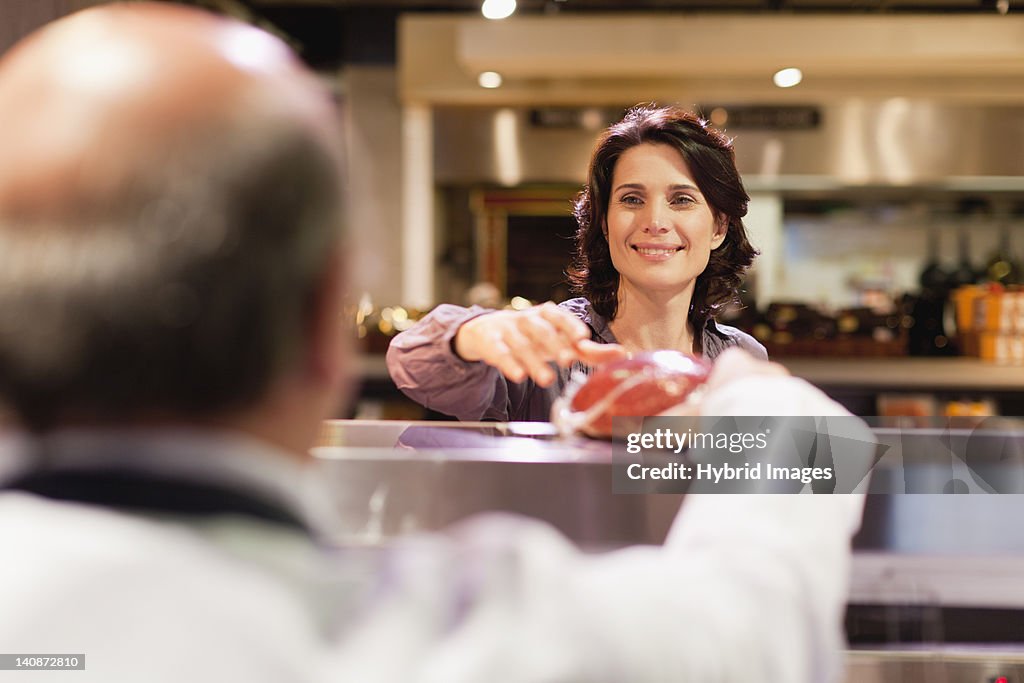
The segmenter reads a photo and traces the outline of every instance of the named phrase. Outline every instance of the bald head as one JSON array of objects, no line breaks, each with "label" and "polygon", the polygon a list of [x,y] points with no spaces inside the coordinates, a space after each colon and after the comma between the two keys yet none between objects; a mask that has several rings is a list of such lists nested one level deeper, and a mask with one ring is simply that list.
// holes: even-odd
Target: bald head
[{"label": "bald head", "polygon": [[81,203],[107,199],[126,179],[189,140],[205,145],[202,136],[219,137],[219,128],[237,126],[256,117],[305,119],[311,126],[328,125],[331,114],[323,93],[282,42],[258,29],[196,10],[169,4],[113,4],[81,12],[51,24],[17,45],[0,60],[0,139],[5,161],[0,170],[0,211],[34,214],[65,208],[82,209]]},{"label": "bald head", "polygon": [[256,401],[302,351],[308,315],[339,227],[340,137],[330,96],[279,40],[247,25],[190,8],[160,3],[102,5],[57,21],[19,43],[0,59],[0,266],[0,392],[31,425],[41,427],[72,419],[97,419],[141,413],[208,414]]}]

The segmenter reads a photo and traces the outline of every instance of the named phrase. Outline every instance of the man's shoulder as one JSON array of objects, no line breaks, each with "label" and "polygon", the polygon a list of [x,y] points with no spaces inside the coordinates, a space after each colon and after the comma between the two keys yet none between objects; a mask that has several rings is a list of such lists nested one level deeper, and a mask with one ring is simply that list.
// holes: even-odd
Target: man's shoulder
[{"label": "man's shoulder", "polygon": [[[320,649],[311,617],[288,586],[232,560],[177,528],[130,516],[101,511],[95,516],[84,506],[33,500],[26,494],[0,494],[1,517],[14,508],[31,516],[16,531],[17,520],[0,523],[0,539],[8,556],[17,559],[0,568],[0,603],[5,605],[0,641],[23,652],[62,652],[62,644],[72,643],[89,658],[90,679],[117,683],[143,679],[152,682],[235,680],[254,681],[312,679],[312,658]],[[38,539],[34,544],[26,538],[29,532]],[[84,515],[85,524],[74,521]]]},{"label": "man's shoulder", "polygon": [[[87,576],[89,567],[121,568],[125,569],[161,566],[167,561],[181,568],[194,567],[200,571],[238,567],[224,550],[204,532],[205,522],[200,518],[138,514],[85,503],[58,501],[19,491],[0,492],[0,536],[5,548],[18,548],[24,561],[66,568],[68,579]],[[46,538],[46,543],[36,544],[32,538]],[[87,571],[72,572],[72,565]]]},{"label": "man's shoulder", "polygon": [[[20,492],[0,492],[0,544],[17,562],[0,564],[0,600],[7,610],[0,635],[45,643],[55,634],[82,644],[89,652],[120,651],[119,639],[133,637],[138,647],[154,656],[162,643],[173,637],[181,649],[198,653],[214,637],[226,642],[247,639],[261,643],[263,661],[289,661],[301,637],[287,632],[314,634],[315,623],[298,590],[271,567],[250,564],[230,546],[254,542],[248,538],[218,539],[225,530],[204,529],[203,523],[133,514],[86,504],[59,502]],[[108,680],[128,680],[118,675],[120,667],[111,665]],[[49,611],[45,622],[38,620],[40,608]],[[279,648],[274,642],[280,639],[288,644]]]},{"label": "man's shoulder", "polygon": [[[169,571],[175,578],[200,580],[207,587],[217,586],[218,593],[243,584],[262,586],[266,592],[281,579],[283,567],[309,567],[314,560],[315,544],[303,534],[287,527],[237,515],[211,516],[168,513],[144,514],[83,503],[50,500],[33,494],[12,491],[0,493],[0,545],[19,558],[20,571],[33,566],[44,571],[51,588],[74,592],[79,587],[108,585],[101,577],[113,575],[159,577]],[[0,568],[0,586],[8,586],[19,577]],[[296,571],[289,578],[300,579],[302,572]]]}]

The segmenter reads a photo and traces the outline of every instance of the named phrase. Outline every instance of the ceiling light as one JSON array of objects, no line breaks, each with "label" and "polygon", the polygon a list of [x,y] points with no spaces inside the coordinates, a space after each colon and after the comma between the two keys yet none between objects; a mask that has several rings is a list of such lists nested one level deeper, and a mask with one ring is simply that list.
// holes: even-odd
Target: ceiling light
[{"label": "ceiling light", "polygon": [[773,77],[773,81],[776,86],[782,88],[788,88],[798,85],[802,80],[803,75],[800,69],[796,68],[785,68],[776,72]]},{"label": "ceiling light", "polygon": [[503,81],[502,77],[499,73],[492,71],[486,71],[478,75],[478,83],[481,87],[491,89],[497,88],[501,86]]},{"label": "ceiling light", "polygon": [[481,9],[483,16],[488,19],[505,19],[514,13],[516,8],[516,0],[484,0]]}]

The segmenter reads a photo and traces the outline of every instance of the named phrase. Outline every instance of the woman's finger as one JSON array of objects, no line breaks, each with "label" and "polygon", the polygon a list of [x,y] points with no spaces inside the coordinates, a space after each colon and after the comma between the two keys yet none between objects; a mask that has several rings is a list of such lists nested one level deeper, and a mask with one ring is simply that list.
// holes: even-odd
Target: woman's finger
[{"label": "woman's finger", "polygon": [[546,359],[533,345],[530,339],[516,329],[508,331],[503,340],[510,350],[515,359],[535,381],[540,386],[547,387],[555,380],[555,376]]},{"label": "woman's finger", "polygon": [[577,346],[580,341],[590,338],[590,329],[581,321],[569,312],[559,308],[553,304],[549,303],[539,308],[539,312],[552,327],[557,335],[557,354],[555,358],[559,365],[567,367],[580,357]]},{"label": "woman's finger", "polygon": [[552,303],[548,302],[536,308],[538,313],[558,330],[561,334],[569,339],[576,341],[590,338],[590,331],[586,324],[581,321],[574,315]]},{"label": "woman's finger", "polygon": [[484,362],[495,367],[508,379],[517,383],[524,381],[528,374],[526,368],[521,365],[517,359],[514,352],[507,346],[500,336],[496,336],[492,339],[488,353],[483,357]]},{"label": "woman's finger", "polygon": [[618,344],[607,344],[599,343],[589,340],[581,340],[576,346],[580,361],[587,365],[596,366],[625,358],[629,355],[625,348]]},{"label": "woman's finger", "polygon": [[545,361],[554,361],[563,366],[567,366],[576,358],[575,341],[567,337],[553,324],[549,320],[538,313],[534,313],[520,317],[518,323],[519,330],[531,343],[535,352]]}]

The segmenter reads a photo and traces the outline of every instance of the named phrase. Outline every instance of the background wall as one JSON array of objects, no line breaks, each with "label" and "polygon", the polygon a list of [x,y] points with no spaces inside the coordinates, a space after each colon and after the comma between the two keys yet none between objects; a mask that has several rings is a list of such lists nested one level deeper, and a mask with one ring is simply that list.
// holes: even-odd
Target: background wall
[{"label": "background wall", "polygon": [[4,52],[20,38],[46,23],[66,14],[98,3],[102,0],[0,0],[0,53]]},{"label": "background wall", "polygon": [[402,296],[402,281],[400,269],[402,244],[402,114],[397,97],[396,76],[394,67],[375,65],[353,65],[342,71],[345,134],[348,153],[348,188],[347,225],[354,250],[355,283],[358,290],[367,292],[374,301],[384,305],[400,303]]}]

